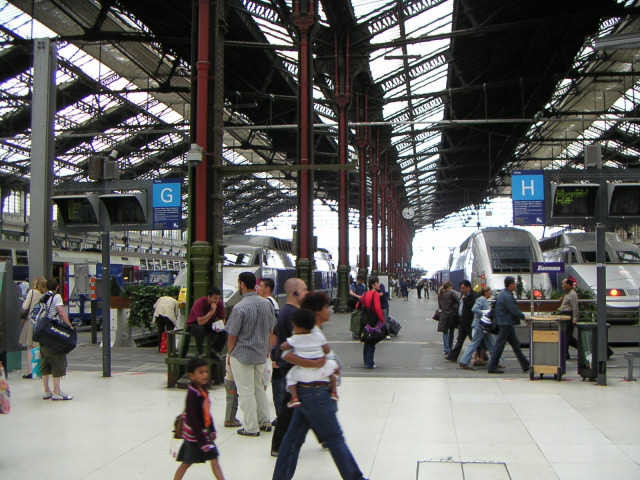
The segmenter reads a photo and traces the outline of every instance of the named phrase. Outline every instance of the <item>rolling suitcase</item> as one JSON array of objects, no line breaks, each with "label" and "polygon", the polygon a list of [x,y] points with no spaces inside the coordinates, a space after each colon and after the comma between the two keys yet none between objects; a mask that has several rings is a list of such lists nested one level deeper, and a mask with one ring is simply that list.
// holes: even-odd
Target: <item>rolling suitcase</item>
[{"label": "rolling suitcase", "polygon": [[388,333],[391,335],[397,336],[401,328],[402,327],[400,323],[393,318],[394,317],[389,316],[386,324]]}]

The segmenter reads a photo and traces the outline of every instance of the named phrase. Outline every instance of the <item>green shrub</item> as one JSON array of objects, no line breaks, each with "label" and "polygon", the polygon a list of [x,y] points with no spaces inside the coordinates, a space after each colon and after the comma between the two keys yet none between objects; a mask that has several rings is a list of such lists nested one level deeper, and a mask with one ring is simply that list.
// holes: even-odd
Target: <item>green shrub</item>
[{"label": "green shrub", "polygon": [[153,326],[153,308],[158,298],[165,296],[170,296],[177,297],[180,287],[178,286],[169,286],[165,287],[156,285],[136,284],[125,285],[121,295],[132,299],[128,323],[130,327],[141,327],[145,330],[150,331]]}]

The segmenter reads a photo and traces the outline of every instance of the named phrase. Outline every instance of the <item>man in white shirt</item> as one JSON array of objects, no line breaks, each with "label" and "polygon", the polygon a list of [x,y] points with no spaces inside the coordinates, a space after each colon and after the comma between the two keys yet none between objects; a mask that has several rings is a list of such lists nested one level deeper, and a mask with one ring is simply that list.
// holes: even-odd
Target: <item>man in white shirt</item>
[{"label": "man in white shirt", "polygon": [[262,278],[258,287],[258,295],[269,300],[272,304],[274,309],[276,320],[278,317],[279,311],[279,307],[277,301],[272,296],[275,289],[275,285],[273,279],[269,278]]}]

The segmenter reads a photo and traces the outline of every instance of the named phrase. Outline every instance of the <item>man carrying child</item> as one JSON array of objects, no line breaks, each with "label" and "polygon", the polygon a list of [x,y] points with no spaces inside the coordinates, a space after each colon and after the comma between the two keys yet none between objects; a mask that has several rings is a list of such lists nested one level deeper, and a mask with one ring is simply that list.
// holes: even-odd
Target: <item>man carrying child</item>
[{"label": "man carrying child", "polygon": [[[322,331],[318,328],[314,328],[316,323],[315,313],[308,309],[300,309],[294,313],[292,318],[294,335],[282,344],[280,348],[283,352],[291,350],[299,357],[309,359],[315,359],[323,357],[330,352],[330,348]],[[295,365],[286,375],[287,385],[291,394],[291,399],[287,405],[291,408],[299,407],[300,403],[297,386],[299,381],[302,385],[329,383],[331,387],[331,399],[337,402],[336,378],[333,374],[338,368],[338,364],[333,360],[327,359],[321,368],[307,368]]]}]

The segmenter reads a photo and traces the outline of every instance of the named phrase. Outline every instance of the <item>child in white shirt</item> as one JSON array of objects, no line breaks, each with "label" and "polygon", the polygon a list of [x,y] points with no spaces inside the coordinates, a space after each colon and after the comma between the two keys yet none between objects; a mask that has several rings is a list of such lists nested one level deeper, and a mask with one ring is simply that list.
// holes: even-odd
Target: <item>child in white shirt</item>
[{"label": "child in white shirt", "polygon": [[[294,335],[282,344],[280,348],[283,353],[289,349],[299,357],[307,359],[318,359],[331,352],[323,332],[315,324],[315,313],[308,309],[299,309],[292,317]],[[338,363],[328,358],[321,368],[308,368],[296,366],[290,369],[286,376],[287,386],[291,394],[291,400],[287,405],[291,408],[299,406],[300,402],[297,392],[297,386],[299,382],[304,383],[325,382],[331,386],[331,397],[334,401],[338,401],[336,386],[337,382],[334,373],[338,368]]]}]

